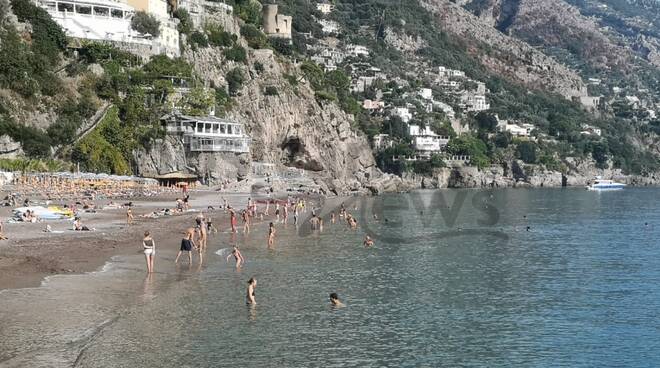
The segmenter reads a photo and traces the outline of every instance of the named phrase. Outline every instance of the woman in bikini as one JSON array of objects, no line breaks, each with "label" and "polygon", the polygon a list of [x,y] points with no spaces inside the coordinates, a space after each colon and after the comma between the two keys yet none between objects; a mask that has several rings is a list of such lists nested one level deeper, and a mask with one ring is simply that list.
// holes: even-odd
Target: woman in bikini
[{"label": "woman in bikini", "polygon": [[153,239],[150,235],[150,231],[145,231],[143,241],[142,243],[146,261],[147,265],[148,273],[153,273],[154,266],[155,248],[155,243]]}]

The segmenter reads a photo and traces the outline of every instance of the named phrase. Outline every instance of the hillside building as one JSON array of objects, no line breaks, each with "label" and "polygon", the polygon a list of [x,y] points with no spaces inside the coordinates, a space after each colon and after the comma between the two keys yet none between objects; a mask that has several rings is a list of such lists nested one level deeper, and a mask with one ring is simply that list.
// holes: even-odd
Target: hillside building
[{"label": "hillside building", "polygon": [[340,30],[340,26],[338,22],[331,20],[324,19],[320,19],[319,22],[320,23],[322,32],[326,34],[338,34]]},{"label": "hillside building", "polygon": [[373,146],[376,151],[379,151],[384,150],[393,146],[394,142],[392,138],[387,134],[378,134],[373,137]]},{"label": "hillside building", "polygon": [[323,14],[329,14],[334,10],[335,6],[327,0],[319,1],[316,5],[317,10]]},{"label": "hillside building", "polygon": [[413,146],[420,156],[428,158],[433,154],[441,152],[447,145],[449,141],[449,137],[441,136],[432,131],[432,130],[428,125],[422,129],[419,125],[409,125],[409,133],[413,140]]},{"label": "hillside building", "polygon": [[164,116],[162,120],[168,134],[177,135],[181,137],[186,150],[190,152],[218,152],[241,153],[248,153],[252,139],[245,132],[243,124],[228,120],[214,117],[194,117],[176,114]]},{"label": "hillside building", "polygon": [[370,54],[369,50],[366,46],[360,45],[350,44],[346,46],[346,51],[348,55],[355,57],[362,57],[360,56],[368,57]]},{"label": "hillside building", "polygon": [[401,119],[404,123],[408,123],[412,118],[413,117],[411,112],[410,111],[407,107],[398,107],[394,109],[393,108],[392,114],[393,116],[397,116],[401,118]]},{"label": "hillside building", "polygon": [[385,105],[384,101],[375,101],[367,99],[363,101],[362,107],[366,110],[372,110],[370,111],[377,110],[381,110],[383,109]]},{"label": "hillside building", "polygon": [[[167,15],[167,5],[165,1],[150,0],[153,3],[134,3],[141,8],[137,8],[129,3],[125,3],[107,0],[92,0],[88,1],[70,0],[63,1],[55,0],[41,0],[38,4],[46,10],[56,23],[62,27],[67,36],[75,39],[101,41],[113,43],[117,47],[141,55],[147,56],[159,54],[165,54],[171,57],[179,56],[179,34],[177,30],[177,23]],[[160,36],[154,37],[138,33],[131,28],[131,21],[136,10],[150,9],[154,11],[153,15],[161,21]],[[164,18],[163,9],[164,4]]]},{"label": "hillside building", "polygon": [[271,37],[288,39],[292,39],[292,16],[278,14],[278,4],[264,4],[262,9],[263,25],[264,32],[267,36]]},{"label": "hillside building", "polygon": [[498,123],[498,128],[500,131],[512,133],[511,134],[516,137],[528,137],[532,134],[530,133],[535,129],[535,125],[525,123],[521,124],[511,124],[506,120],[499,120]]}]

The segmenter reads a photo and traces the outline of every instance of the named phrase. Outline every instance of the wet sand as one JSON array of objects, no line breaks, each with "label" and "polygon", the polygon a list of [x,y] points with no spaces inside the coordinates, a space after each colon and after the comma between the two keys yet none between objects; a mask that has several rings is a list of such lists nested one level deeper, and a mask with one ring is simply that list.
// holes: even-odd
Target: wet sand
[{"label": "wet sand", "polygon": [[[200,211],[206,211],[208,206],[215,207],[209,213],[218,232],[229,229],[229,215],[220,209],[223,197],[227,199],[229,204],[237,208],[244,208],[249,194],[222,193],[207,191],[192,191],[190,204],[193,210],[179,215],[165,216],[156,219],[139,217],[161,208],[174,208],[175,200],[180,194],[168,194],[158,197],[132,200],[134,221],[130,227],[126,225],[126,208],[101,210],[96,213],[86,213],[80,214],[84,224],[96,231],[72,231],[72,220],[48,221],[33,223],[5,223],[5,234],[10,240],[0,241],[0,289],[32,287],[39,286],[45,277],[58,274],[91,272],[98,269],[115,255],[135,254],[142,253],[141,239],[145,230],[149,230],[157,241],[157,247],[177,249],[184,230],[194,225],[194,219]],[[7,218],[12,209],[3,207],[0,217]],[[48,223],[52,227],[53,233],[42,232]],[[123,200],[116,203],[124,203],[130,200]],[[239,218],[239,226],[243,227]],[[109,201],[100,201],[105,204]]]}]

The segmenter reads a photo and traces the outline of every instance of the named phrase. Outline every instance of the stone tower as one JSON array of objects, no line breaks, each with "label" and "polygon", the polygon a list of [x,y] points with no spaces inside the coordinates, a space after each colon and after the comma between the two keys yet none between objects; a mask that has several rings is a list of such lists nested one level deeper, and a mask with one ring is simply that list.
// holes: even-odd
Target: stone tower
[{"label": "stone tower", "polygon": [[292,17],[284,15],[278,14],[278,4],[264,4],[262,10],[262,15],[264,32],[267,36],[272,37],[284,38],[291,39]]}]

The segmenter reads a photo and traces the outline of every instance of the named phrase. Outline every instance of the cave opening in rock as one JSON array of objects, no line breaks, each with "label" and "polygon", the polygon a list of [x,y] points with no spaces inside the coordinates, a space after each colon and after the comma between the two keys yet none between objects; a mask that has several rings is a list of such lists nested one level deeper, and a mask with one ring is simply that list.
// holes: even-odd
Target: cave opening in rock
[{"label": "cave opening in rock", "polygon": [[286,140],[286,141],[282,143],[281,147],[285,154],[287,158],[287,163],[290,164],[295,163],[296,157],[301,153],[302,149],[302,144],[299,138],[290,138]]}]

